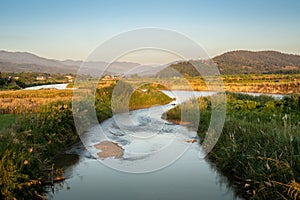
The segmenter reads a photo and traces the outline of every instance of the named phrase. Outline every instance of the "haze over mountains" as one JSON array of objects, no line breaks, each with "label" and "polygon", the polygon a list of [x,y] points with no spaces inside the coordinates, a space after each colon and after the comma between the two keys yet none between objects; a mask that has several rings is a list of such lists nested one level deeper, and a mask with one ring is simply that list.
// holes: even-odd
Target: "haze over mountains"
[{"label": "haze over mountains", "polygon": [[[25,52],[16,52],[0,51],[0,72],[37,72],[55,74],[60,73],[64,74],[69,73],[76,74],[81,65],[83,61],[65,60],[63,61],[52,59],[43,58],[33,54]],[[135,67],[141,65],[137,63],[125,62],[115,62],[108,68],[110,69],[105,70],[108,64],[107,62],[98,61],[92,62],[86,62],[85,65],[88,66],[84,72],[85,74],[92,75],[94,74],[94,70],[95,68],[99,69],[103,69],[106,73],[111,74],[121,74],[126,71],[126,69]]]},{"label": "haze over mountains", "polygon": [[[296,55],[286,54],[274,51],[259,51],[255,52],[251,51],[240,50],[238,51],[231,51],[215,57],[213,59],[222,74],[234,74],[257,73],[259,74],[264,73],[296,73],[300,72],[300,56]],[[63,60],[65,61],[44,58],[33,54],[25,52],[16,52],[0,51],[0,72],[41,72],[53,74],[56,73],[69,73],[76,74],[83,61]],[[134,69],[127,73],[129,74],[148,75],[153,75],[161,71],[165,66],[154,67],[154,66],[141,65],[137,63],[127,62],[115,62],[106,71],[105,68],[109,63],[99,61],[95,62],[89,62],[84,64],[89,66],[84,73],[92,76],[95,68],[104,70],[107,74],[125,74],[129,69]],[[189,62],[180,62],[180,61],[169,65],[178,71],[182,74],[186,73],[194,77],[195,74],[191,68],[193,68]]]}]

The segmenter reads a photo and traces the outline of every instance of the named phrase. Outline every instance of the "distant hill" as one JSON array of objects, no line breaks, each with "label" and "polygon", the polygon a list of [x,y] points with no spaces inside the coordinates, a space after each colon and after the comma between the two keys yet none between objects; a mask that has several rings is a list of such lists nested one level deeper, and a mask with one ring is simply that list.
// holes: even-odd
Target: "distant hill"
[{"label": "distant hill", "polygon": [[200,74],[190,62],[186,61],[182,62],[179,62],[170,64],[170,65],[159,72],[157,73],[157,77],[162,78],[166,78],[182,76],[186,74],[190,76],[200,76]]},{"label": "distant hill", "polygon": [[[231,51],[215,57],[212,59],[217,65],[222,74],[244,74],[253,73],[257,74],[270,73],[300,73],[300,56],[296,55],[286,54],[274,51],[259,51],[255,52],[251,51],[240,50],[238,51]],[[43,58],[33,54],[25,52],[16,52],[0,51],[0,72],[34,72],[55,74],[60,73],[64,74],[69,73],[76,74],[83,61],[65,60],[63,61],[52,59]],[[164,66],[142,66],[138,63],[126,62],[114,62],[107,70],[108,63],[100,61],[95,62],[88,62],[84,64],[89,67],[85,69],[84,74],[94,76],[94,70],[99,68],[107,74],[121,74],[131,75],[136,74],[143,76],[157,75],[159,77],[172,77],[187,74],[191,76],[197,76],[201,74],[187,61],[171,63],[168,67]],[[207,64],[206,61],[201,60],[192,62],[197,62]]]},{"label": "distant hill", "polygon": [[57,60],[43,58],[30,53],[24,52],[16,52],[0,51],[0,71],[5,72],[35,72],[56,73],[74,73],[78,70],[78,66],[69,66],[65,65],[59,61]]},{"label": "distant hill", "polygon": [[219,56],[214,57],[213,60],[217,65],[221,73],[226,74],[232,74],[257,73],[261,74],[262,73],[294,73],[300,71],[300,55],[295,55],[282,53],[275,51],[259,51],[255,52],[251,51],[240,50],[238,51],[233,51],[225,53]]},{"label": "distant hill", "polygon": [[[64,60],[64,61],[57,60],[44,58],[30,53],[24,52],[10,52],[1,50],[0,53],[0,72],[34,72],[56,74],[60,73],[63,74],[69,73],[76,74],[83,61]],[[99,68],[107,74],[122,74],[126,72],[130,69],[141,64],[136,63],[126,62],[115,62],[110,65],[108,69],[106,69],[109,63],[100,61],[96,61],[94,62],[89,62],[83,63],[88,67],[84,69],[84,74],[94,76],[94,70]]]},{"label": "distant hill", "polygon": [[[231,51],[215,57],[212,59],[219,69],[221,74],[258,74],[281,73],[289,74],[296,73],[300,73],[300,56],[296,55],[286,54],[274,51],[259,51],[255,52],[251,51],[240,50],[238,51]],[[174,63],[157,74],[157,76],[162,77],[169,77],[187,74],[190,76],[199,76],[200,74],[190,62],[186,61],[184,62],[180,62]],[[204,61],[196,61],[201,63]],[[209,67],[209,65],[206,66]]]},{"label": "distant hill", "polygon": [[15,63],[7,62],[0,61],[0,72],[30,72],[47,73],[54,74],[63,73],[61,74],[76,73],[78,68],[79,67],[73,66],[69,67],[63,66],[51,65],[47,66],[43,65],[33,64],[20,63],[20,64]]},{"label": "distant hill", "polygon": [[52,59],[48,59],[40,57],[36,55],[26,52],[13,52],[3,51],[4,50],[0,51],[0,58],[1,62],[8,62],[18,64],[32,64],[44,66],[55,66],[59,67],[63,65],[60,61]]}]

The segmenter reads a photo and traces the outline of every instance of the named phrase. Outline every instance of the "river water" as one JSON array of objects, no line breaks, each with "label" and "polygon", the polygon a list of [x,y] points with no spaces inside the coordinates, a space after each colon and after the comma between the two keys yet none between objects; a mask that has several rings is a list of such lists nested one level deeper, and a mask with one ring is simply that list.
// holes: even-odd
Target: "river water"
[{"label": "river water", "polygon": [[[190,199],[188,200],[197,199],[236,199],[233,190],[227,186],[225,178],[219,175],[205,159],[198,158],[201,148],[198,143],[187,143],[186,140],[196,135],[196,132],[190,131],[184,126],[172,124],[160,118],[163,113],[177,104],[185,101],[194,96],[206,96],[214,94],[210,92],[162,91],[172,97],[176,97],[176,101],[164,106],[156,106],[149,108],[129,112],[130,123],[120,123],[120,119],[116,124],[116,118],[111,118],[96,126],[89,130],[83,139],[85,147],[79,144],[75,145],[65,152],[79,155],[79,160],[70,166],[65,167],[65,175],[67,179],[62,184],[56,184],[54,188],[54,192],[49,192],[48,197],[56,200],[77,199],[103,199],[107,200],[128,199],[132,200],[139,199],[149,200],[156,199]],[[108,158],[103,161],[97,157],[97,150],[92,146],[99,142],[99,126],[104,131],[108,140],[118,143],[125,150],[122,159]]]},{"label": "river water", "polygon": [[32,90],[47,89],[66,89],[68,84],[46,84],[48,85],[43,85],[28,87],[23,90]]}]

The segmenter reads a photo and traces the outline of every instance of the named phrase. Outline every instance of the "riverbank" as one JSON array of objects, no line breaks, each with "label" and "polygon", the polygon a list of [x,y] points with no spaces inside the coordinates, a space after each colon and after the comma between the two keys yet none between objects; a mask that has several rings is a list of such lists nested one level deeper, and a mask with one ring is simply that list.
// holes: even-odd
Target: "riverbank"
[{"label": "riverbank", "polygon": [[[300,197],[300,170],[299,166],[300,144],[300,126],[299,122],[300,112],[300,97],[296,95],[292,96],[286,96],[281,99],[276,99],[266,96],[255,96],[240,94],[227,94],[227,114],[226,119],[222,133],[214,149],[208,154],[207,158],[216,168],[219,171],[230,180],[237,193],[247,199],[296,199]],[[210,98],[202,98],[198,101],[202,103],[199,108],[201,113],[201,119],[199,123],[198,135],[202,143],[206,135],[210,120],[211,110]],[[180,119],[180,106],[166,113],[168,119]]]},{"label": "riverbank", "polygon": [[13,90],[18,90],[31,87],[32,88],[44,85],[44,86],[57,84],[67,84],[73,81],[74,77],[74,75],[66,74],[55,74],[43,73],[27,72],[13,73],[5,72],[1,71],[0,76],[0,90],[6,90],[4,91]]},{"label": "riverbank", "polygon": [[[204,159],[199,159],[200,145],[196,142],[192,143],[192,140],[197,133],[182,126],[169,123],[160,118],[163,113],[173,107],[172,103],[160,106],[153,106],[150,108],[130,111],[128,115],[125,113],[115,116],[88,130],[83,137],[83,141],[88,150],[80,150],[76,144],[68,153],[79,153],[80,159],[76,164],[66,168],[65,172],[68,177],[64,183],[56,185],[54,193],[48,194],[55,200],[73,199],[78,200],[83,196],[92,199],[97,199],[101,193],[101,199],[138,199],[142,196],[144,200],[161,199],[187,199],[191,200],[204,199],[220,199],[229,200],[236,199],[233,190],[220,182],[227,180],[214,171]],[[120,146],[123,150],[123,156],[119,158],[110,157],[102,160],[98,155],[99,151],[94,145],[98,145],[102,141],[107,141],[107,140]],[[164,91],[164,93],[170,94],[171,98],[177,97],[175,102],[183,102],[189,99],[195,93],[187,91],[186,92],[178,91]],[[196,93],[203,96],[211,95],[211,93]]]},{"label": "riverbank", "polygon": [[59,89],[57,90],[67,89],[69,84],[70,83],[54,83],[50,84],[43,84],[35,85],[24,88],[24,90],[33,90],[48,89]]},{"label": "riverbank", "polygon": [[[1,199],[12,199],[17,198],[37,199],[42,198],[45,191],[44,184],[49,180],[49,168],[51,168],[55,155],[69,145],[79,141],[79,137],[76,132],[72,111],[72,91],[66,90],[43,90],[29,91],[24,90],[22,91],[17,91],[1,92],[2,100],[7,103],[7,107],[0,108],[6,113],[11,114],[19,114],[16,117],[16,122],[11,129],[2,130],[0,144],[0,155],[1,159],[0,166],[0,173],[1,181],[0,185],[1,195]],[[99,123],[112,116],[111,105],[111,98],[114,86],[98,89],[96,93],[95,108]],[[133,94],[133,98],[146,99],[151,99],[143,103],[143,101],[135,100],[141,107],[167,103],[171,101],[170,98],[154,88],[151,88],[151,92],[143,92],[137,91],[137,94]],[[12,107],[11,103],[16,101],[18,106]],[[138,107],[133,108],[138,110]]]}]

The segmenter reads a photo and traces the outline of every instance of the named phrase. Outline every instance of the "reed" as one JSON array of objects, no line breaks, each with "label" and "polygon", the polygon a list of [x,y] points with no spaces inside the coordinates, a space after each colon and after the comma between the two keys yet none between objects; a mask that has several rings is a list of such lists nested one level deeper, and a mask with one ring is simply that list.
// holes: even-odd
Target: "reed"
[{"label": "reed", "polygon": [[[300,114],[300,97],[296,95],[287,96],[280,100],[276,100],[270,97],[264,96],[254,97],[254,96],[238,94],[227,94],[227,114],[226,119],[222,133],[216,145],[207,157],[208,161],[212,163],[218,171],[228,178],[238,194],[247,199],[299,199],[300,195],[299,191],[300,175],[300,124],[299,120]],[[205,138],[210,119],[210,102],[205,98],[200,98],[199,103],[207,105],[199,108],[201,111],[198,134],[202,143]],[[180,119],[180,106],[167,112],[168,119]]]}]

